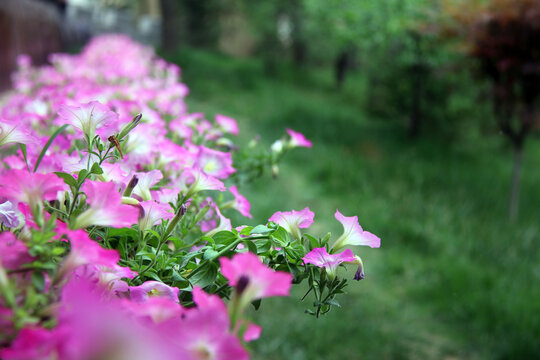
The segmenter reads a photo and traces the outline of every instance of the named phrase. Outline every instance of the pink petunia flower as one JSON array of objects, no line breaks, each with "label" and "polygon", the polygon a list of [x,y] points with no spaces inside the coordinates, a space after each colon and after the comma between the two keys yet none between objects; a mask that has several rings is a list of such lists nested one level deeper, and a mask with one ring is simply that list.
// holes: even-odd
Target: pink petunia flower
[{"label": "pink petunia flower", "polygon": [[18,269],[21,265],[32,262],[34,260],[32,256],[28,253],[28,249],[24,243],[20,240],[16,238],[14,234],[10,232],[4,232],[0,234],[0,266],[8,270],[13,270]]},{"label": "pink petunia flower", "polygon": [[6,227],[11,228],[15,228],[20,225],[20,221],[19,217],[23,215],[10,201],[6,201],[0,204],[0,223]]},{"label": "pink petunia flower", "polygon": [[212,190],[225,191],[225,187],[223,183],[215,177],[208,175],[204,173],[200,170],[196,168],[186,168],[182,173],[179,180],[185,187],[190,186],[188,191],[186,197],[189,197],[201,191],[206,190]]},{"label": "pink petunia flower", "polygon": [[147,301],[150,297],[163,297],[175,302],[179,303],[178,294],[180,290],[176,287],[172,287],[160,282],[156,281],[147,281],[139,286],[129,287],[130,295],[130,299],[135,302],[143,302]]},{"label": "pink petunia flower", "polygon": [[139,211],[136,207],[122,204],[122,200],[121,196],[118,192],[115,184],[111,182],[102,182],[86,180],[82,187],[87,197],[87,202],[91,206],[78,216],[75,221],[74,228],[83,228],[94,225],[117,227],[128,227],[138,222]]},{"label": "pink petunia flower", "polygon": [[344,230],[343,234],[338,238],[332,247],[332,249],[338,250],[347,246],[365,245],[373,248],[379,248],[381,242],[380,238],[370,232],[364,231],[359,224],[357,216],[347,217],[343,215],[336,209],[335,217],[343,226]]},{"label": "pink petunia flower", "polygon": [[169,205],[164,205],[152,200],[148,201],[139,202],[143,210],[143,215],[139,217],[139,229],[143,231],[147,230],[158,224],[163,220],[171,219],[174,217],[174,213],[170,212],[171,208]]},{"label": "pink petunia flower", "polygon": [[21,144],[35,143],[38,139],[29,132],[24,126],[17,124],[11,124],[6,122],[0,119],[0,146],[10,143],[23,143]]},{"label": "pink petunia flower", "polygon": [[195,163],[195,167],[197,167],[207,174],[211,176],[215,177],[219,179],[224,179],[228,177],[236,171],[232,166],[232,154],[215,150],[202,146],[200,146],[198,154]]},{"label": "pink petunia flower", "polygon": [[234,255],[231,259],[224,257],[219,259],[223,276],[227,279],[230,286],[237,287],[237,292],[241,293],[240,308],[247,306],[253,300],[274,296],[288,296],[292,283],[293,275],[288,273],[273,270],[262,263],[256,254],[248,252]]},{"label": "pink petunia flower", "polygon": [[307,207],[300,211],[283,212],[279,211],[273,214],[269,219],[269,221],[273,221],[281,226],[290,233],[298,240],[302,239],[302,234],[299,228],[307,228],[313,224],[314,218],[314,213]]},{"label": "pink petunia flower", "polygon": [[341,263],[346,262],[353,262],[356,260],[354,255],[352,251],[348,249],[338,254],[329,254],[323,246],[322,248],[315,248],[310,252],[303,257],[303,261],[307,264],[309,263],[314,265],[318,267],[324,268],[327,274],[330,279],[334,279],[337,274],[337,268]]},{"label": "pink petunia flower", "polygon": [[220,114],[216,114],[215,116],[215,120],[218,125],[219,125],[221,129],[226,132],[234,135],[238,135],[239,131],[237,123],[235,119]]},{"label": "pink petunia flower", "polygon": [[0,176],[0,189],[2,196],[16,203],[21,202],[29,204],[33,208],[42,201],[56,200],[58,191],[62,191],[66,188],[63,180],[53,174],[30,173],[25,170],[10,169]]},{"label": "pink petunia flower", "polygon": [[133,191],[133,193],[139,196],[143,200],[147,201],[152,199],[150,192],[150,188],[159,182],[163,177],[163,175],[160,170],[156,169],[148,172],[138,173],[134,174],[138,177],[138,182]]},{"label": "pink petunia flower", "polygon": [[229,188],[229,190],[233,195],[236,198],[233,200],[233,204],[232,207],[239,211],[242,215],[247,217],[251,219],[252,215],[250,214],[250,210],[251,206],[248,200],[242,195],[238,192],[236,185],[234,185]]},{"label": "pink petunia flower", "polygon": [[304,147],[311,148],[312,146],[312,142],[306,139],[304,135],[298,132],[294,131],[290,129],[286,129],[287,132],[291,138],[289,145],[291,147]]},{"label": "pink petunia flower", "polygon": [[[90,141],[94,138],[97,129],[113,125],[118,119],[118,114],[115,113],[109,110],[109,108],[96,101],[93,101],[88,103],[77,106],[71,106],[63,105],[58,113],[59,117],[67,123],[70,124],[81,131]],[[102,138],[107,139],[106,135]]]}]

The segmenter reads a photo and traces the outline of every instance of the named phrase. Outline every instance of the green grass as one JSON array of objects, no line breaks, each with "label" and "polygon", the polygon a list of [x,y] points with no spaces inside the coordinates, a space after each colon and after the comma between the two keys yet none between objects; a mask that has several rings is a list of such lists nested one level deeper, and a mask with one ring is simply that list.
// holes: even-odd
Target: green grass
[{"label": "green grass", "polygon": [[[302,132],[315,143],[311,150],[299,149],[285,159],[275,181],[268,176],[240,189],[253,203],[254,223],[264,222],[275,211],[309,207],[317,214],[310,232],[321,235],[330,230],[336,238],[341,232],[340,224],[332,217],[337,207],[346,215],[358,215],[361,225],[382,238],[381,249],[357,248],[366,266],[366,279],[348,286],[349,294],[339,299],[343,307],[318,320],[302,313],[309,303],[300,303],[301,288],[290,297],[264,300],[260,311],[252,314],[254,321],[264,326],[261,339],[251,345],[254,359],[540,359],[540,253],[538,244],[540,240],[540,143],[533,141],[527,144],[523,174],[520,219],[512,224],[507,221],[507,201],[512,155],[500,134],[479,136],[474,130],[450,143],[431,135],[414,141],[405,137],[405,129],[395,121],[371,118],[364,108],[367,82],[359,75],[350,78],[341,94],[334,91],[329,70],[301,70],[285,67],[275,76],[266,76],[258,60],[241,60],[187,49],[168,59],[178,62],[183,69],[183,78],[192,91],[187,100],[190,111],[204,111],[209,117],[218,112],[237,118],[243,134],[238,141],[244,144],[257,133],[266,145],[283,134],[286,127]],[[471,128],[482,119],[470,118]]]}]

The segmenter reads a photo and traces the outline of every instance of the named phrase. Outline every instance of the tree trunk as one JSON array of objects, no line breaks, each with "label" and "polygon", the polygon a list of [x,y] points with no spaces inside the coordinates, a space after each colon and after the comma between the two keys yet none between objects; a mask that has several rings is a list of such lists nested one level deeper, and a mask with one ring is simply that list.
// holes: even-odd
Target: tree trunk
[{"label": "tree trunk", "polygon": [[161,41],[163,49],[168,52],[172,52],[178,49],[180,42],[181,24],[181,20],[179,16],[179,8],[177,0],[161,0],[162,22],[162,39]]},{"label": "tree trunk", "polygon": [[512,174],[511,187],[510,197],[509,204],[509,217],[512,222],[517,219],[519,211],[519,197],[521,177],[521,173],[523,152],[523,145],[517,143],[514,147],[514,158]]}]

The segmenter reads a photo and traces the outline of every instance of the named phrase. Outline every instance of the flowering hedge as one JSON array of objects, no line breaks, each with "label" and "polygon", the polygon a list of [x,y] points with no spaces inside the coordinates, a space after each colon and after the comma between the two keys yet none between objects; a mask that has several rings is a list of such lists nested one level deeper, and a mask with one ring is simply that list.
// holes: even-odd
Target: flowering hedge
[{"label": "flowering hedge", "polygon": [[311,147],[311,141],[291,129],[269,149],[261,149],[255,141],[242,151],[231,140],[239,133],[235,119],[217,114],[212,122],[199,113],[188,114],[183,100],[189,89],[178,81],[180,68],[156,57],[152,50],[119,35],[97,37],[78,55],[52,54],[51,65],[33,69],[27,56],[19,59],[19,71],[13,76],[15,91],[0,112],[0,314],[0,359],[249,359],[244,343],[258,338],[262,328],[248,321],[245,310],[252,304],[257,309],[263,297],[288,296],[292,285],[307,281],[308,293],[314,297],[313,308],[305,311],[318,317],[337,304],[336,295],[343,293],[348,277],[339,266],[345,262],[359,265],[354,280],[364,278],[362,262],[348,247],[359,245],[379,247],[381,239],[361,228],[356,217],[347,217],[336,211],[335,218],[343,224],[344,233],[333,242],[329,235],[319,238],[303,233],[315,220],[308,206],[302,211],[276,212],[265,224],[234,227],[224,214],[234,210],[251,219],[250,204],[237,187],[268,169],[274,169],[285,153],[296,147]]}]

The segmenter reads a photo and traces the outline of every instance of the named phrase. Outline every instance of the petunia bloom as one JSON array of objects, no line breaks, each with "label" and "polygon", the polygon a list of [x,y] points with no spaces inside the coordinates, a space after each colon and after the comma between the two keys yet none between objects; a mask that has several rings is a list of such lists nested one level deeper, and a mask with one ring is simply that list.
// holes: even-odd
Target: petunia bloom
[{"label": "petunia bloom", "polygon": [[234,135],[238,135],[239,131],[237,123],[235,119],[220,114],[216,114],[215,119],[216,122],[223,131]]},{"label": "petunia bloom", "polygon": [[301,133],[294,131],[290,129],[286,129],[287,132],[291,138],[289,143],[289,147],[304,147],[311,148],[312,146],[312,142],[306,139],[304,135]]},{"label": "petunia bloom", "polygon": [[137,302],[143,302],[147,301],[150,297],[163,297],[178,303],[179,301],[178,297],[179,289],[176,287],[172,287],[165,284],[161,282],[155,281],[147,281],[139,286],[131,287],[129,288],[130,294],[130,300]]},{"label": "petunia bloom", "polygon": [[230,286],[237,287],[237,292],[241,293],[240,297],[241,309],[254,300],[274,296],[288,296],[290,291],[293,277],[292,274],[279,271],[275,271],[262,263],[256,254],[248,252],[234,255],[231,259],[224,257],[219,259],[223,276],[227,279]]},{"label": "petunia bloom", "polygon": [[164,205],[159,203],[151,200],[147,201],[139,202],[143,210],[143,214],[139,218],[139,230],[143,231],[147,230],[160,223],[162,219],[165,220],[174,218],[174,213],[168,210],[172,208],[168,205]]},{"label": "petunia bloom", "polygon": [[315,248],[310,252],[303,257],[303,261],[307,264],[309,263],[314,265],[318,267],[324,268],[327,274],[330,279],[334,279],[337,275],[337,268],[341,263],[346,262],[355,262],[355,257],[352,251],[349,249],[337,254],[329,254],[326,249],[327,248],[321,247],[323,248]]},{"label": "petunia bloom", "polygon": [[186,197],[189,197],[201,191],[206,190],[212,190],[225,191],[225,186],[221,181],[214,177],[206,174],[199,169],[195,168],[185,168],[180,177],[180,182],[183,183],[186,188],[189,184],[189,189],[187,193]]},{"label": "petunia bloom", "polygon": [[236,185],[234,185],[229,188],[229,190],[233,195],[235,199],[233,200],[232,207],[239,211],[242,215],[247,217],[251,219],[252,215],[250,214],[250,210],[251,206],[248,200],[242,195],[238,192]]},{"label": "petunia bloom", "polygon": [[9,201],[0,204],[0,223],[6,227],[11,228],[17,228],[20,224],[19,215],[22,215],[18,209]]},{"label": "petunia bloom", "polygon": [[338,238],[332,247],[332,249],[338,250],[346,246],[365,245],[374,248],[379,248],[381,240],[375,235],[369,232],[363,230],[359,224],[357,216],[347,217],[343,215],[336,209],[335,217],[343,226],[344,230],[343,234]]},{"label": "petunia bloom", "polygon": [[26,129],[22,125],[16,124],[12,124],[8,123],[3,120],[0,120],[0,146],[10,143],[19,143],[26,144],[36,142],[37,139]]},{"label": "petunia bloom", "polygon": [[198,153],[195,165],[197,167],[207,174],[211,176],[215,177],[219,179],[223,179],[227,178],[236,171],[232,166],[232,157],[231,153],[222,152],[201,146]]},{"label": "petunia bloom", "polygon": [[299,228],[307,228],[313,224],[314,218],[314,213],[307,207],[300,211],[283,212],[279,211],[273,214],[269,219],[269,221],[273,221],[283,227],[297,239],[299,240],[302,238],[302,234]]},{"label": "petunia bloom", "polygon": [[82,187],[87,197],[86,201],[90,204],[90,207],[78,216],[75,221],[74,228],[83,228],[94,225],[117,227],[128,227],[138,222],[139,211],[136,207],[122,204],[122,198],[117,189],[115,184],[111,182],[102,182],[86,180]]},{"label": "petunia bloom", "polygon": [[45,201],[56,200],[58,191],[62,191],[66,188],[63,180],[53,174],[30,173],[25,170],[10,169],[0,176],[0,191],[2,196],[15,203],[22,202],[28,204],[34,210],[41,206],[41,201]]},{"label": "petunia bloom", "polygon": [[63,105],[58,113],[59,117],[67,123],[70,124],[84,133],[88,140],[91,141],[94,137],[98,128],[112,125],[118,118],[118,114],[110,111],[108,107],[96,101],[93,101],[88,103],[77,106],[71,106]]},{"label": "petunia bloom", "polygon": [[150,188],[159,182],[163,177],[163,175],[160,170],[155,169],[151,171],[142,173],[136,173],[138,181],[136,185],[133,190],[133,193],[139,196],[143,200],[147,201],[152,199],[150,192]]}]

